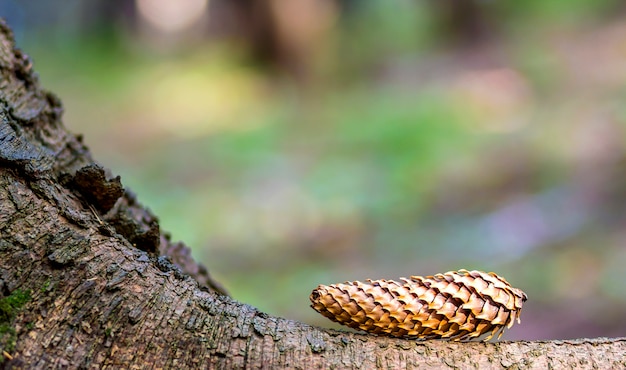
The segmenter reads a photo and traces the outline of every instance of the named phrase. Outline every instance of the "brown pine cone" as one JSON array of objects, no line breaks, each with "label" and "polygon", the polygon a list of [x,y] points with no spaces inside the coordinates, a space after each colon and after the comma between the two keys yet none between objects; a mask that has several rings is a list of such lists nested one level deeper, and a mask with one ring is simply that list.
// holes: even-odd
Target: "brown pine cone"
[{"label": "brown pine cone", "polygon": [[476,339],[488,333],[484,340],[488,342],[497,332],[499,339],[505,327],[509,329],[517,318],[519,324],[522,305],[527,299],[527,295],[522,291],[513,287],[503,278],[492,272],[469,271],[463,269],[425,277],[413,276],[409,279],[401,278],[402,283],[391,280],[374,280],[347,282],[343,284],[319,285],[310,295],[311,307],[326,317],[341,324],[375,334],[416,339],[442,339],[467,340]]}]

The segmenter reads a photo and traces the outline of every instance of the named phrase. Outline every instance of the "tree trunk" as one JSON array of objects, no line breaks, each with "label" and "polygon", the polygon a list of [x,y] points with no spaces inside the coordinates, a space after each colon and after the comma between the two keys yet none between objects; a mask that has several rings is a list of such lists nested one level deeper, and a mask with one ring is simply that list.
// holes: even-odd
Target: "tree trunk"
[{"label": "tree trunk", "polygon": [[28,57],[15,47],[10,29],[0,22],[0,298],[0,348],[2,367],[24,369],[87,368],[172,368],[181,369],[214,368],[226,369],[237,368],[507,368],[623,368],[626,364],[626,339],[585,339],[570,341],[475,343],[460,343],[440,341],[412,341],[321,329],[297,322],[270,316],[228,297],[203,267],[193,262],[185,245],[170,242],[168,236],[160,231],[156,217],[136,202],[132,194],[94,162],[80,137],[67,132],[61,122],[62,107],[57,97],[40,88]]}]

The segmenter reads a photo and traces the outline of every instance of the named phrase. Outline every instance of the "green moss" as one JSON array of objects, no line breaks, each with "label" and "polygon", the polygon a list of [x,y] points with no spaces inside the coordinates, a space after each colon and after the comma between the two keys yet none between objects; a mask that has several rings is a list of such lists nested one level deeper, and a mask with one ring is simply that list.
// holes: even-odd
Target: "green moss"
[{"label": "green moss", "polygon": [[[27,302],[31,300],[31,294],[30,290],[16,290],[8,296],[0,299],[0,351],[12,352],[15,347],[17,337],[13,322],[18,312]],[[4,362],[4,356],[0,356],[0,363]]]},{"label": "green moss", "polygon": [[12,293],[8,296],[0,299],[0,323],[5,323],[13,320],[16,314],[27,302],[31,300],[31,294],[30,290],[20,290],[18,289]]},{"label": "green moss", "polygon": [[46,292],[51,285],[51,283],[50,279],[49,279],[45,281],[41,288],[41,292],[44,293]]}]

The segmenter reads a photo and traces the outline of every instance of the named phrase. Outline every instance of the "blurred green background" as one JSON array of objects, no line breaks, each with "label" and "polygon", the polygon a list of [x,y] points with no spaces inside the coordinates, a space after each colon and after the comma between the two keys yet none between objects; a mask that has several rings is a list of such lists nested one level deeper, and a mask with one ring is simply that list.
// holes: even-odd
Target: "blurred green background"
[{"label": "blurred green background", "polygon": [[160,219],[161,227],[192,248],[194,255],[235,298],[271,314],[329,327],[334,325],[309,308],[308,294],[320,283],[431,274],[462,268],[495,271],[529,294],[520,325],[505,333],[506,339],[550,339],[625,335],[626,285],[624,278],[626,259],[626,3],[618,0],[576,1],[461,1],[203,0],[69,1],[41,0],[36,6],[14,0],[1,3],[0,11],[15,31],[19,45],[31,56],[44,86],[61,97],[66,109],[64,121],[71,131],[83,134],[96,159],[116,173]]}]

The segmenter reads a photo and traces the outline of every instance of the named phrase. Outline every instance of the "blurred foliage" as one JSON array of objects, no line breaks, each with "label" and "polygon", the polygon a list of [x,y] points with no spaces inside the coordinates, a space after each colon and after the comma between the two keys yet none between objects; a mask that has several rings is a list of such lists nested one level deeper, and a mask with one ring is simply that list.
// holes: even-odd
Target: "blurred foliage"
[{"label": "blurred foliage", "polygon": [[481,3],[494,23],[494,35],[473,45],[459,46],[444,41],[435,9],[429,1],[367,1],[355,5],[339,18],[329,37],[330,51],[322,64],[312,67],[312,81],[306,86],[264,70],[248,60],[237,43],[214,40],[188,48],[154,49],[122,27],[69,35],[23,30],[22,46],[33,58],[44,85],[61,97],[66,108],[65,121],[71,130],[82,133],[96,157],[115,172],[160,219],[162,228],[185,242],[234,297],[274,314],[322,325],[330,324],[308,308],[308,293],[318,284],[357,279],[425,275],[460,268],[494,270],[530,295],[521,326],[507,333],[507,338],[561,338],[624,333],[619,316],[626,307],[626,291],[620,279],[626,262],[623,199],[624,184],[624,94],[626,23],[620,1],[489,1]]}]

